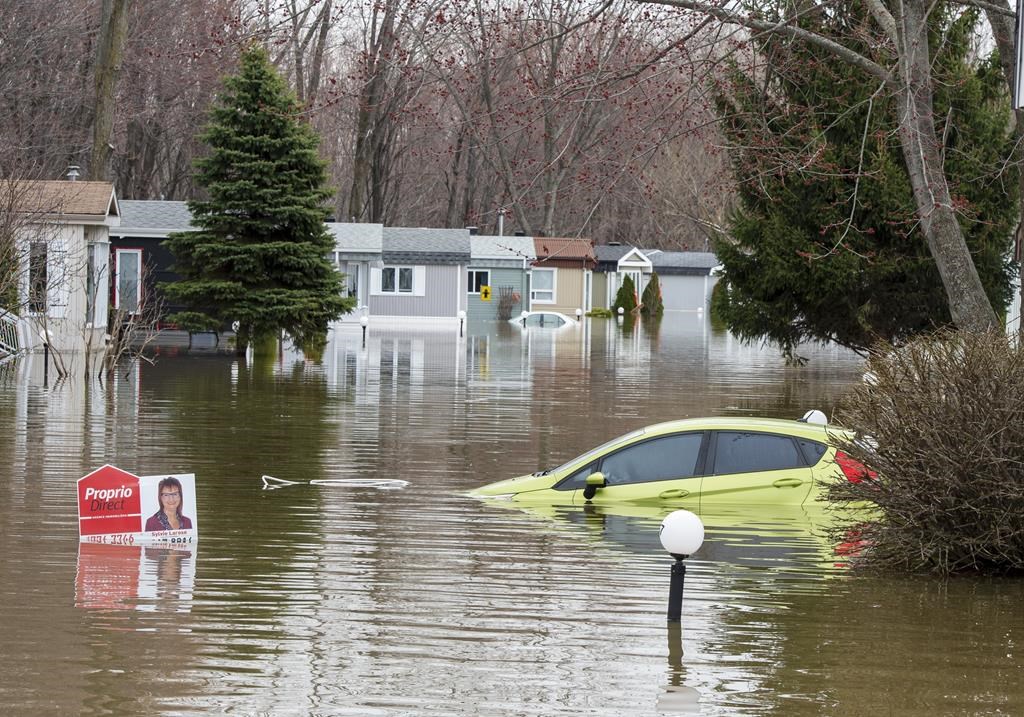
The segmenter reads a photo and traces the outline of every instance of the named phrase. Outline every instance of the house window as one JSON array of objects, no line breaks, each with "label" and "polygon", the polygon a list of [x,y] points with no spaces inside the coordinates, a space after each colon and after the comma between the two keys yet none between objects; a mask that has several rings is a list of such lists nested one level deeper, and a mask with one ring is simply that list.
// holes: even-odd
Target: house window
[{"label": "house window", "polygon": [[531,301],[538,303],[555,303],[555,275],[556,269],[533,269],[531,283]]},{"label": "house window", "polygon": [[390,294],[409,294],[413,293],[413,271],[412,267],[384,267],[381,271],[381,293]]},{"label": "house window", "polygon": [[142,251],[138,249],[117,249],[116,257],[115,307],[119,313],[132,314],[139,311],[141,304],[141,283]]},{"label": "house window", "polygon": [[476,270],[470,269],[468,272],[468,294],[479,294],[482,286],[490,286],[490,270]]},{"label": "house window", "polygon": [[29,304],[28,308],[31,313],[45,313],[48,307],[47,298],[47,267],[48,259],[46,242],[34,242],[30,245],[29,268],[29,289],[28,296]]}]

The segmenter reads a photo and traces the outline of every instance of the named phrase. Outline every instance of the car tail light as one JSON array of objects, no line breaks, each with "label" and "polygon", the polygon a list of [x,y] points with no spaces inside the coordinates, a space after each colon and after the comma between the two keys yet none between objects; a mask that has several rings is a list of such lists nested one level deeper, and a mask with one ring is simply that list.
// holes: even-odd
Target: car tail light
[{"label": "car tail light", "polygon": [[852,458],[842,451],[837,450],[834,459],[846,478],[851,482],[858,483],[866,479],[873,479],[877,478],[877,473],[868,469],[860,462]]}]

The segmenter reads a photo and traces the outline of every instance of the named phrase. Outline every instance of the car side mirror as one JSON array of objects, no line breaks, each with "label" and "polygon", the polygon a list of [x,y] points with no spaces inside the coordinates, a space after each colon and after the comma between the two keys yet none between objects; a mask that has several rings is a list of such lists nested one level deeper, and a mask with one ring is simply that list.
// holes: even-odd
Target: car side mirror
[{"label": "car side mirror", "polygon": [[592,500],[598,490],[606,485],[606,480],[604,476],[601,472],[596,472],[587,476],[585,482],[585,487],[583,493],[584,499],[588,501]]}]

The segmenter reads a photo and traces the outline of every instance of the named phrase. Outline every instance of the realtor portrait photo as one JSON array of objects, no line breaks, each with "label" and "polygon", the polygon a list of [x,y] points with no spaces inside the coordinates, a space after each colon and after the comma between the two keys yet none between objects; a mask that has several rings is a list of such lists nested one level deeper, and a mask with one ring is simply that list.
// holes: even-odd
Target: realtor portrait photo
[{"label": "realtor portrait photo", "polygon": [[146,532],[188,529],[193,528],[191,519],[182,513],[182,507],[184,498],[182,486],[179,480],[173,477],[169,477],[159,481],[158,491],[159,510],[147,519],[145,526]]}]

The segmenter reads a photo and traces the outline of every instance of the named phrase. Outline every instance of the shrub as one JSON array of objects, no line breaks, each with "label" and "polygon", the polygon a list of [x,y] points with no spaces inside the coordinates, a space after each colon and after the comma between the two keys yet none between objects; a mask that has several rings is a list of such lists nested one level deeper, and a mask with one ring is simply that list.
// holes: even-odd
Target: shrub
[{"label": "shrub", "polygon": [[631,276],[627,274],[623,278],[622,283],[618,291],[614,302],[611,308],[617,313],[619,307],[623,308],[625,314],[629,314],[636,309],[637,305],[636,288]]},{"label": "shrub", "polygon": [[660,318],[664,312],[664,308],[658,275],[656,273],[652,273],[651,277],[641,296],[641,312],[644,316],[652,318]]},{"label": "shrub", "polygon": [[861,439],[843,446],[842,450],[878,474],[874,479],[837,483],[829,488],[828,497],[833,504],[850,505],[871,501],[870,521],[857,526],[864,549],[852,562],[859,566],[950,574],[959,572],[1008,573],[1024,570],[1024,350],[1000,333],[942,332],[900,347],[879,347],[870,354],[867,378],[844,398],[836,416],[840,424],[855,430]]}]

